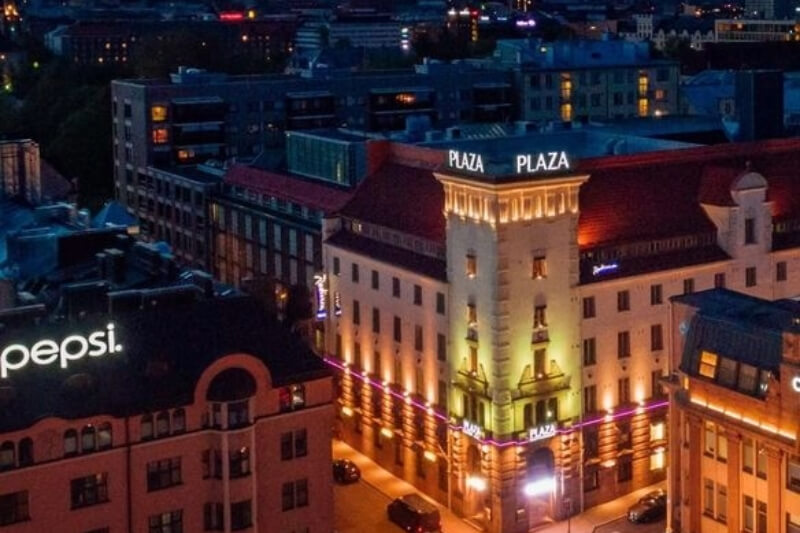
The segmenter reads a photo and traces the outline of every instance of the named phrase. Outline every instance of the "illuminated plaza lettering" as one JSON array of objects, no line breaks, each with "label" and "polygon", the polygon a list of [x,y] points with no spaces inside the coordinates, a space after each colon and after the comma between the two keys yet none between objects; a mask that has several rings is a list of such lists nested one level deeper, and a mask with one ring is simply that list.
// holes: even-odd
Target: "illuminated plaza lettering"
[{"label": "illuminated plaza lettering", "polygon": [[58,361],[60,368],[66,369],[71,361],[76,361],[86,356],[97,357],[122,351],[122,346],[116,343],[114,329],[114,324],[109,324],[106,329],[93,332],[87,336],[77,335],[71,335],[66,337],[59,343],[53,340],[45,339],[38,341],[30,347],[20,344],[12,344],[5,347],[0,354],[0,378],[7,378],[10,372],[20,370],[32,362],[38,365],[45,366],[50,365]]},{"label": "illuminated plaza lettering", "polygon": [[460,170],[464,170],[483,173],[484,171],[482,156],[478,154],[467,152],[460,152],[456,150],[449,150],[448,155],[448,164],[453,168]]},{"label": "illuminated plaza lettering", "polygon": [[619,263],[615,263],[603,264],[605,263],[593,266],[592,271],[593,276],[595,276],[615,271],[619,268]]},{"label": "illuminated plaza lettering", "polygon": [[549,152],[534,154],[520,154],[516,156],[516,173],[520,174],[522,173],[529,174],[531,173],[548,172],[563,170],[568,170],[570,166],[566,153],[562,151]]},{"label": "illuminated plaza lettering", "polygon": [[552,437],[556,434],[556,423],[551,423],[531,428],[529,429],[528,440],[531,442],[533,442]]},{"label": "illuminated plaza lettering", "polygon": [[483,430],[478,424],[470,422],[469,420],[463,420],[463,431],[466,435],[474,438],[479,439],[483,438],[484,434]]},{"label": "illuminated plaza lettering", "polygon": [[800,376],[795,376],[792,380],[791,385],[792,383],[792,387],[795,392],[800,392]]}]

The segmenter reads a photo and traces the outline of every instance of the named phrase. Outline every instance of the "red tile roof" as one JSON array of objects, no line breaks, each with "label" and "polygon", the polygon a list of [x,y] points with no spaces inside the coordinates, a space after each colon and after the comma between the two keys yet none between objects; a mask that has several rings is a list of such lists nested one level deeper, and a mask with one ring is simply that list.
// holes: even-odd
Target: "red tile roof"
[{"label": "red tile roof", "polygon": [[[579,245],[584,249],[623,243],[715,232],[716,228],[705,214],[700,202],[728,205],[732,202],[729,191],[734,179],[745,172],[748,161],[752,170],[763,175],[768,181],[768,200],[773,201],[773,215],[776,220],[800,218],[800,138],[769,141],[719,145],[673,151],[652,152],[628,156],[614,156],[583,160],[578,171],[591,175],[580,191]],[[406,150],[401,159],[394,148],[390,160],[360,185],[353,198],[340,212],[344,216],[369,222],[439,242],[444,242],[443,190],[431,172],[437,159],[427,151]]]},{"label": "red tile roof", "polygon": [[275,173],[243,165],[235,165],[227,172],[224,178],[226,184],[242,187],[258,193],[270,195],[280,199],[297,203],[314,209],[318,209],[327,214],[335,212],[342,208],[352,196],[352,192],[344,191],[333,186],[310,181],[302,177]]},{"label": "red tile roof", "polygon": [[444,195],[442,186],[435,178],[431,168],[420,168],[392,163],[387,163],[361,183],[352,200],[344,208],[341,213],[345,217],[361,220],[441,243],[445,241]]}]

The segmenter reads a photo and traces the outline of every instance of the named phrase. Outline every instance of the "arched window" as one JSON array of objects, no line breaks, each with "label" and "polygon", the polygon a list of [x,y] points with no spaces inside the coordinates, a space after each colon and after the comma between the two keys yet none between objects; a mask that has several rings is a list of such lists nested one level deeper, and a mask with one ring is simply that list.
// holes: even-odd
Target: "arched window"
[{"label": "arched window", "polygon": [[70,429],[64,432],[64,455],[67,456],[74,455],[78,453],[78,439],[76,430]]},{"label": "arched window", "polygon": [[18,445],[18,456],[19,466],[26,466],[34,464],[33,446],[33,442],[31,438],[26,437],[21,440]]},{"label": "arched window", "polygon": [[110,423],[106,422],[98,427],[97,437],[97,441],[98,449],[102,450],[107,449],[112,447],[112,428]]},{"label": "arched window", "polygon": [[90,424],[84,427],[81,432],[81,452],[84,453],[94,451],[96,448],[96,444],[97,440],[96,431],[95,427]]},{"label": "arched window", "polygon": [[16,466],[15,461],[15,444],[11,441],[5,441],[0,447],[0,471],[12,469]]},{"label": "arched window", "polygon": [[174,411],[172,417],[172,425],[173,433],[183,433],[186,429],[186,422],[185,411],[182,407]]},{"label": "arched window", "polygon": [[168,435],[170,426],[169,413],[164,410],[157,415],[156,420],[156,437],[162,437]]},{"label": "arched window", "polygon": [[151,414],[146,414],[142,416],[140,426],[141,440],[148,440],[153,438],[153,418]]}]

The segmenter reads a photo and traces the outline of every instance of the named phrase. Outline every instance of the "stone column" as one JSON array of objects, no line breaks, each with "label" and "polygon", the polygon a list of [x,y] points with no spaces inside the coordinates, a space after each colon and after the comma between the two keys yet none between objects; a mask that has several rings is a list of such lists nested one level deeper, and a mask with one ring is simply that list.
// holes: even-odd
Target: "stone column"
[{"label": "stone column", "polygon": [[688,477],[686,485],[689,504],[689,517],[683,517],[682,523],[685,531],[688,524],[688,533],[701,533],[702,489],[701,482],[702,460],[703,454],[701,445],[702,429],[702,421],[697,415],[691,414],[687,414],[687,420],[689,427],[689,452]]},{"label": "stone column", "polygon": [[742,500],[741,491],[741,435],[734,431],[728,430],[725,435],[728,453],[727,462],[727,519],[728,533],[740,533],[741,529],[740,525],[741,519],[740,505]]},{"label": "stone column", "polygon": [[764,452],[767,456],[767,478],[768,482],[767,517],[767,529],[768,533],[779,533],[781,530],[781,519],[784,514],[782,498],[785,482],[782,476],[783,469],[782,467],[783,451],[767,444],[763,444]]}]

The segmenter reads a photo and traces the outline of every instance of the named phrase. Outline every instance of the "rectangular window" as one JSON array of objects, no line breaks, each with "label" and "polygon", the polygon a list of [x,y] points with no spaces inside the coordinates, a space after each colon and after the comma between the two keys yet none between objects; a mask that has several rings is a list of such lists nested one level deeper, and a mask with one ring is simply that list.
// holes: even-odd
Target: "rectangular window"
[{"label": "rectangular window", "polygon": [[167,107],[163,105],[152,105],[151,108],[151,122],[164,122],[167,118]]},{"label": "rectangular window", "polygon": [[180,457],[175,457],[167,459],[150,462],[147,463],[147,481],[148,491],[154,491],[182,484],[181,465],[181,461]]},{"label": "rectangular window", "polygon": [[699,363],[698,372],[701,376],[711,379],[715,379],[718,360],[718,355],[704,350],[701,354],[701,358]]},{"label": "rectangular window", "polygon": [[396,298],[400,298],[401,294],[400,282],[399,278],[393,276],[392,281],[392,296]]},{"label": "rectangular window", "polygon": [[293,436],[292,432],[285,432],[281,434],[280,440],[281,456],[281,460],[284,461],[293,459],[294,455]]},{"label": "rectangular window", "polygon": [[544,279],[547,275],[546,262],[546,258],[543,256],[536,256],[533,258],[532,269],[532,275],[533,279]]},{"label": "rectangular window", "polygon": [[466,275],[470,278],[474,278],[477,274],[477,263],[476,256],[471,253],[466,255]]},{"label": "rectangular window", "polygon": [[149,526],[148,533],[183,533],[182,510],[176,510],[155,515],[151,515],[148,520]]},{"label": "rectangular window", "polygon": [[18,491],[20,492],[9,493],[0,495],[0,526],[5,526],[24,521],[29,520],[29,512],[28,491]]},{"label": "rectangular window", "polygon": [[596,364],[596,341],[594,337],[586,339],[583,340],[583,362],[584,366],[591,366]]},{"label": "rectangular window", "polygon": [[108,501],[107,473],[102,473],[71,480],[70,486],[71,490],[71,505],[73,509],[104,503]]},{"label": "rectangular window", "polygon": [[617,292],[617,307],[620,312],[626,311],[630,310],[630,295],[628,290],[627,290]]},{"label": "rectangular window", "polygon": [[630,335],[628,331],[624,331],[622,332],[618,332],[618,359],[627,358],[631,356],[630,347]]},{"label": "rectangular window", "polygon": [[439,333],[437,335],[437,361],[446,361],[446,335]]},{"label": "rectangular window", "polygon": [[704,438],[704,453],[709,456],[714,457],[716,449],[716,432],[714,423],[708,422],[705,423]]},{"label": "rectangular window", "polygon": [[379,280],[379,275],[378,271],[374,270],[372,270],[371,275],[371,288],[375,290],[379,290],[380,281]]},{"label": "rectangular window", "polygon": [[757,285],[756,267],[747,267],[745,273],[745,283],[746,287],[752,287]]},{"label": "rectangular window", "polygon": [[592,385],[584,387],[584,412],[588,414],[594,413],[597,411],[596,394],[596,385]]},{"label": "rectangular window", "polygon": [[415,325],[414,347],[416,351],[423,351],[423,330],[421,325]]},{"label": "rectangular window", "polygon": [[717,459],[722,462],[727,462],[728,452],[728,443],[727,438],[721,428],[716,428],[718,429],[717,436]]},{"label": "rectangular window", "polygon": [[222,503],[206,503],[204,506],[204,531],[224,531],[224,511]]},{"label": "rectangular window", "polygon": [[372,308],[372,329],[373,333],[380,334],[380,310],[377,308]]},{"label": "rectangular window", "polygon": [[353,315],[353,324],[356,325],[360,325],[360,304],[358,300],[353,300],[353,309],[352,307]]},{"label": "rectangular window", "polygon": [[534,309],[534,321],[533,328],[542,328],[547,327],[546,312],[546,306],[536,306]]},{"label": "rectangular window", "polygon": [[743,514],[742,518],[743,520],[742,527],[743,531],[750,533],[754,532],[754,519],[755,521],[754,512],[754,502],[752,497],[745,495],[743,498]]},{"label": "rectangular window", "polygon": [[755,222],[755,218],[745,218],[744,244],[748,245],[756,243]]},{"label": "rectangular window", "polygon": [[776,263],[776,281],[782,282],[787,280],[787,264],[784,260]]},{"label": "rectangular window", "polygon": [[477,372],[478,368],[478,352],[477,347],[473,346],[469,346],[468,349],[469,358],[468,359],[469,367],[469,371],[473,373]]},{"label": "rectangular window", "polygon": [[295,503],[294,482],[287,482],[282,484],[282,511],[286,511],[294,509]]},{"label": "rectangular window", "polygon": [[651,325],[651,351],[658,351],[663,350],[663,329],[661,324]]},{"label": "rectangular window", "polygon": [[717,489],[716,512],[716,519],[724,523],[727,519],[727,486],[717,483],[716,487]]},{"label": "rectangular window", "polygon": [[713,517],[714,515],[715,489],[713,480],[704,477],[703,492],[703,512],[707,515]]},{"label": "rectangular window", "polygon": [[725,275],[724,273],[717,273],[715,274],[714,275],[714,287],[717,288],[725,288],[726,284],[726,280]]},{"label": "rectangular window", "polygon": [[630,380],[628,377],[618,378],[618,405],[626,405],[630,403]]},{"label": "rectangular window", "polygon": [[421,286],[415,284],[414,286],[413,293],[413,301],[414,305],[421,306],[422,304],[422,290]]},{"label": "rectangular window", "polygon": [[250,461],[249,448],[243,447],[229,453],[229,478],[234,479],[244,477],[250,475]]},{"label": "rectangular window", "polygon": [[800,456],[793,455],[789,457],[787,464],[787,488],[795,492],[800,493]]},{"label": "rectangular window", "polygon": [[583,297],[583,318],[586,319],[596,317],[595,301],[594,297]]},{"label": "rectangular window", "polygon": [[663,292],[661,284],[654,284],[656,285],[651,285],[650,290],[650,299],[651,305],[659,305],[663,303]]},{"label": "rectangular window", "polygon": [[767,533],[768,520],[767,517],[767,503],[762,501],[757,501],[757,510],[756,533]]},{"label": "rectangular window", "polygon": [[754,443],[751,438],[745,437],[742,441],[742,468],[744,472],[752,474],[754,471]]},{"label": "rectangular window", "polygon": [[536,349],[534,352],[534,377],[537,379],[543,379],[546,375],[546,349]]},{"label": "rectangular window", "polygon": [[659,369],[651,372],[651,393],[654,398],[662,396],[663,392],[662,388],[660,384],[660,380],[662,376],[662,371]]},{"label": "rectangular window", "polygon": [[235,531],[249,528],[252,524],[252,509],[251,500],[244,500],[246,501],[236,502],[231,504],[231,530]]},{"label": "rectangular window", "polygon": [[393,337],[395,342],[402,342],[402,325],[401,318],[397,316],[394,316],[393,323]]},{"label": "rectangular window", "polygon": [[351,279],[353,283],[359,283],[360,274],[359,273],[359,265],[355,263],[353,263],[351,269]]},{"label": "rectangular window", "polygon": [[340,275],[340,261],[339,257],[334,256],[333,259],[333,274],[337,276]]},{"label": "rectangular window", "polygon": [[688,278],[683,281],[683,294],[690,294],[694,292],[694,279],[692,278]]},{"label": "rectangular window", "polygon": [[756,475],[760,478],[766,480],[767,478],[767,453],[759,445],[759,449],[756,450]]},{"label": "rectangular window", "polygon": [[438,292],[436,294],[436,313],[440,315],[445,315],[445,297],[444,293]]}]

